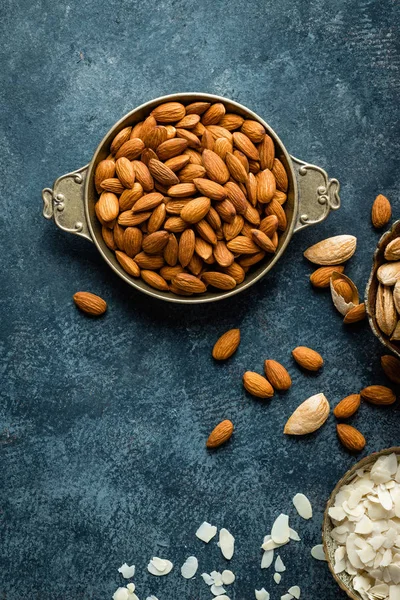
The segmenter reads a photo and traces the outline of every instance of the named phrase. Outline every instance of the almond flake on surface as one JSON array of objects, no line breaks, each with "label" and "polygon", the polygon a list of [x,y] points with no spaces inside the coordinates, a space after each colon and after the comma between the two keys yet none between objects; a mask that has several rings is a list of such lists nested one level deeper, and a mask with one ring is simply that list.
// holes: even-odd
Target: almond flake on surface
[{"label": "almond flake on surface", "polygon": [[128,600],[129,593],[126,587],[119,587],[115,592],[113,595],[113,600]]},{"label": "almond flake on surface", "polygon": [[300,599],[301,591],[299,586],[293,586],[289,588],[288,593],[298,600]]},{"label": "almond flake on surface", "polygon": [[157,576],[163,576],[169,574],[173,567],[173,563],[171,561],[158,558],[159,557],[153,557],[150,561],[147,567],[150,574]]},{"label": "almond flake on surface", "polygon": [[269,551],[264,551],[261,562],[261,569],[268,569],[271,565],[273,561],[274,557],[274,550],[267,550]]},{"label": "almond flake on surface", "polygon": [[215,596],[220,596],[224,594],[225,594],[226,590],[220,585],[213,584],[210,589],[211,593]]},{"label": "almond flake on surface", "polygon": [[305,495],[301,493],[297,493],[293,498],[293,503],[298,513],[303,519],[308,520],[312,518],[313,513],[311,504],[309,500]]},{"label": "almond flake on surface", "polygon": [[210,574],[206,573],[202,573],[201,576],[202,577],[204,582],[209,586],[213,585],[214,584],[214,580],[213,578]]},{"label": "almond flake on surface", "polygon": [[266,588],[263,588],[259,590],[255,590],[255,596],[256,600],[270,600],[270,594],[264,589]]},{"label": "almond flake on surface", "polygon": [[282,595],[280,598],[280,600],[292,600],[293,598],[294,597],[290,594],[289,593]]},{"label": "almond flake on surface", "polygon": [[289,540],[289,519],[288,515],[280,514],[275,521],[272,527],[271,533],[271,537],[274,542],[278,544],[286,544]]},{"label": "almond flake on surface", "polygon": [[271,538],[271,536],[265,536],[264,541],[261,547],[263,550],[268,551],[276,549],[285,545],[290,542],[290,538],[289,537],[287,541],[278,544],[274,542]]},{"label": "almond flake on surface", "polygon": [[233,557],[234,551],[235,538],[232,535],[226,528],[222,528],[219,534],[219,538],[220,548],[223,555],[228,561]]},{"label": "almond flake on surface", "polygon": [[181,572],[182,576],[186,579],[190,579],[194,577],[197,571],[198,567],[198,559],[194,556],[189,556],[184,563],[181,568]]},{"label": "almond flake on surface", "polygon": [[149,596],[145,599],[148,600],[158,600],[158,598],[156,596],[152,595],[150,596]]},{"label": "almond flake on surface", "polygon": [[207,522],[203,522],[196,532],[195,536],[202,541],[206,543],[209,543],[214,536],[216,535],[217,531],[217,527],[212,525]]},{"label": "almond flake on surface", "polygon": [[128,579],[133,577],[135,573],[135,565],[130,566],[126,563],[124,563],[118,570],[118,571],[124,578]]},{"label": "almond flake on surface", "polygon": [[221,575],[222,582],[224,585],[228,585],[232,584],[235,580],[235,574],[230,570],[224,570]]},{"label": "almond flake on surface", "polygon": [[311,550],[311,554],[314,559],[322,561],[326,561],[326,559],[323,548],[322,544],[318,544],[320,545],[315,545]]},{"label": "almond flake on surface", "polygon": [[296,531],[291,528],[289,528],[289,536],[290,540],[295,541],[301,541],[301,539],[299,535]]},{"label": "almond flake on surface", "polygon": [[273,578],[276,584],[279,584],[281,581],[281,577],[280,573],[276,572],[276,574],[275,572]]},{"label": "almond flake on surface", "polygon": [[214,597],[214,600],[230,600],[230,598],[226,595],[222,595]]},{"label": "almond flake on surface", "polygon": [[135,590],[135,584],[133,583],[128,583],[126,587],[131,595]]},{"label": "almond flake on surface", "polygon": [[210,574],[213,579],[213,583],[218,586],[222,585],[222,575],[220,572],[216,571],[212,571]]},{"label": "almond flake on surface", "polygon": [[274,567],[276,572],[281,573],[287,570],[280,556],[278,554],[278,557],[276,559]]}]

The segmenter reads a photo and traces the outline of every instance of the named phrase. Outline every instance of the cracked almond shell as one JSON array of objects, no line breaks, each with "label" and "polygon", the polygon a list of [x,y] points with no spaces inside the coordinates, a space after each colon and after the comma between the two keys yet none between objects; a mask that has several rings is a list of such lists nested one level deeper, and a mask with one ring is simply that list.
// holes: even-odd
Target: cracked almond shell
[{"label": "cracked almond shell", "polygon": [[310,247],[304,252],[304,256],[312,263],[320,265],[332,265],[344,263],[352,257],[356,249],[357,241],[356,237],[349,235],[340,235],[328,238],[317,243]]},{"label": "cracked almond shell", "polygon": [[[353,281],[343,273],[337,272],[333,272],[330,281],[330,287],[333,304],[338,311],[345,317],[349,311],[359,304],[359,297],[358,290]],[[349,291],[349,298],[342,295],[338,283],[343,281],[346,285],[346,286]]]}]

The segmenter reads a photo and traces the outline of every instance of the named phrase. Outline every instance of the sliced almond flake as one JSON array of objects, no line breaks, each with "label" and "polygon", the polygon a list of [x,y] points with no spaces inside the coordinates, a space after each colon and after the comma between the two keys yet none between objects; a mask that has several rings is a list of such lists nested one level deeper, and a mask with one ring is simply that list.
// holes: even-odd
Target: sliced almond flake
[{"label": "sliced almond flake", "polygon": [[235,580],[236,578],[234,573],[230,570],[224,570],[221,575],[222,582],[224,585],[228,585],[232,584]]},{"label": "sliced almond flake", "polygon": [[339,522],[343,521],[346,517],[346,514],[342,507],[335,507],[337,506],[329,508],[328,513],[330,517],[334,520]]},{"label": "sliced almond flake", "polygon": [[335,500],[335,506],[339,506],[341,507],[345,500],[346,502],[350,496],[351,492],[347,490],[341,489],[337,494]]},{"label": "sliced almond flake", "polygon": [[213,579],[213,583],[218,586],[221,585],[222,585],[222,575],[220,572],[213,570],[210,574]]},{"label": "sliced almond flake", "polygon": [[390,512],[393,506],[393,502],[390,493],[386,488],[381,488],[383,487],[379,486],[378,491],[378,497],[381,504],[384,509]]},{"label": "sliced almond flake", "polygon": [[289,593],[285,594],[280,597],[280,600],[292,600],[293,598],[293,596]]},{"label": "sliced almond flake", "polygon": [[275,571],[279,573],[286,571],[286,568],[280,556],[278,555],[275,562],[274,567]]},{"label": "sliced almond flake", "polygon": [[320,543],[319,545],[315,545],[311,550],[311,554],[314,559],[322,561],[326,561],[325,553],[324,552],[323,547]]},{"label": "sliced almond flake", "polygon": [[375,551],[378,551],[381,547],[385,541],[385,536],[381,535],[375,535],[369,538],[369,542],[372,547]]},{"label": "sliced almond flake", "polygon": [[230,598],[226,595],[221,595],[214,597],[214,600],[230,600]]},{"label": "sliced almond flake", "polygon": [[298,513],[303,519],[308,520],[312,518],[313,513],[311,504],[308,498],[302,493],[297,493],[293,498],[293,503]]},{"label": "sliced almond flake", "polygon": [[220,548],[223,555],[227,560],[231,559],[234,553],[234,549],[235,539],[231,533],[226,529],[222,528],[219,534],[219,538]]},{"label": "sliced almond flake", "polygon": [[[368,501],[376,504],[380,504],[380,501],[378,497],[371,494],[367,496]],[[367,509],[368,508],[368,504],[366,504]]]},{"label": "sliced almond flake", "polygon": [[360,534],[369,534],[372,532],[373,528],[373,523],[369,518],[367,515],[363,515],[363,516],[360,521],[356,524],[355,529],[355,533]]},{"label": "sliced almond flake", "polygon": [[210,589],[211,593],[215,596],[219,596],[225,594],[226,590],[221,585],[217,585],[213,584]]},{"label": "sliced almond flake", "polygon": [[400,567],[396,565],[389,565],[387,568],[391,581],[396,585],[400,583]]},{"label": "sliced almond flake", "polygon": [[347,501],[346,500],[343,504],[343,508],[344,510],[348,515],[361,518],[365,511],[364,507],[360,504],[354,508],[350,507]]},{"label": "sliced almond flake", "polygon": [[255,590],[255,596],[256,600],[270,600],[270,594],[264,589],[266,588],[263,588],[259,590]]},{"label": "sliced almond flake", "polygon": [[380,562],[380,567],[385,567],[390,566],[388,565],[392,563],[392,553],[390,548],[389,548],[385,550],[385,551]]},{"label": "sliced almond flake", "polygon": [[396,487],[396,482],[393,480],[391,480],[385,484],[386,489],[390,490]]},{"label": "sliced almond flake", "polygon": [[364,592],[368,591],[371,587],[371,585],[370,581],[367,577],[363,576],[356,576],[353,580],[353,586],[356,591],[360,592]]},{"label": "sliced almond flake", "polygon": [[173,567],[173,563],[168,560],[164,560],[157,557],[153,557],[153,559],[149,563],[147,567],[148,571],[153,575],[158,576],[164,576],[170,573]]},{"label": "sliced almond flake", "polygon": [[214,536],[216,535],[217,531],[217,527],[212,525],[207,522],[203,522],[196,532],[196,537],[206,543],[209,543]]},{"label": "sliced almond flake", "polygon": [[129,595],[128,589],[124,587],[120,587],[119,586],[113,595],[113,600],[127,600]]},{"label": "sliced almond flake", "polygon": [[126,563],[124,563],[119,569],[118,567],[118,571],[124,578],[128,579],[133,577],[135,573],[135,565],[130,566]]},{"label": "sliced almond flake", "polygon": [[356,537],[354,541],[355,545],[357,548],[362,550],[368,547],[368,543],[367,542],[364,538],[360,537]]},{"label": "sliced almond flake", "polygon": [[368,546],[361,550],[358,550],[357,553],[360,559],[364,564],[365,565],[371,561],[375,559],[376,554],[371,546],[368,545]]},{"label": "sliced almond flake", "polygon": [[346,548],[347,556],[350,562],[355,569],[363,569],[364,565],[360,559],[357,550],[356,543],[357,537],[355,534],[351,534],[347,537],[346,544]]},{"label": "sliced almond flake", "polygon": [[385,584],[381,583],[372,587],[369,591],[370,595],[378,599],[383,599],[387,597],[389,593],[389,587]]},{"label": "sliced almond flake", "polygon": [[273,561],[274,557],[274,550],[267,550],[269,551],[264,551],[261,562],[261,569],[266,569],[270,567]]},{"label": "sliced almond flake", "polygon": [[352,510],[356,509],[360,502],[363,496],[363,489],[361,488],[356,488],[351,494],[347,502],[348,507],[351,511]]},{"label": "sliced almond flake", "polygon": [[276,584],[279,584],[281,582],[281,578],[282,578],[279,572],[275,572],[273,577]]},{"label": "sliced almond flake", "polygon": [[202,573],[201,576],[206,584],[210,586],[214,584],[214,580],[212,576],[207,573]]},{"label": "sliced almond flake", "polygon": [[394,478],[397,483],[400,483],[400,464],[399,464],[395,475]]},{"label": "sliced almond flake", "polygon": [[296,531],[289,527],[289,536],[290,540],[295,541],[301,541],[301,539]]},{"label": "sliced almond flake", "polygon": [[158,600],[158,598],[156,596],[152,595],[150,596],[149,596],[145,599],[148,600]]},{"label": "sliced almond flake", "polygon": [[261,548],[266,551],[273,550],[281,547],[289,543],[290,539],[290,537],[286,542],[278,544],[276,543],[271,539],[266,540],[262,545]]},{"label": "sliced almond flake", "polygon": [[299,586],[293,586],[289,588],[288,593],[298,600],[300,599],[301,591]]},{"label": "sliced almond flake", "polygon": [[385,536],[385,542],[383,543],[383,547],[386,548],[392,548],[397,538],[397,532],[394,528],[390,528],[387,532]]},{"label": "sliced almond flake", "polygon": [[126,587],[131,594],[135,591],[135,584],[133,583],[128,583]]},{"label": "sliced almond flake", "polygon": [[182,576],[186,579],[190,579],[194,577],[198,569],[198,559],[194,556],[189,556],[184,563],[181,568],[181,572]]},{"label": "sliced almond flake", "polygon": [[289,519],[288,515],[280,514],[275,521],[272,527],[271,533],[271,537],[273,541],[277,544],[286,544],[289,540]]}]

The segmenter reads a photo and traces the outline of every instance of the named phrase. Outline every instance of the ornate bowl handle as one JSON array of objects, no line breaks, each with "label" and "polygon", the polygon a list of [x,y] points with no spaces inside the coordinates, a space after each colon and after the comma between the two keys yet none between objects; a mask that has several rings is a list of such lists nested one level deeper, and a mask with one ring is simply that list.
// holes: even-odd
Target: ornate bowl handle
[{"label": "ornate bowl handle", "polygon": [[299,208],[296,225],[294,231],[296,232],[311,225],[314,225],[325,220],[331,210],[337,210],[340,206],[340,196],[339,198],[340,185],[338,179],[329,179],[327,173],[321,167],[307,163],[291,156],[297,177],[299,192]]},{"label": "ornate bowl handle", "polygon": [[52,188],[46,188],[42,190],[43,208],[43,216],[47,219],[53,219],[56,225],[64,231],[78,235],[92,241],[87,224],[84,207],[84,198],[85,182],[88,169],[88,165],[77,170],[64,175],[58,178],[54,183]]}]

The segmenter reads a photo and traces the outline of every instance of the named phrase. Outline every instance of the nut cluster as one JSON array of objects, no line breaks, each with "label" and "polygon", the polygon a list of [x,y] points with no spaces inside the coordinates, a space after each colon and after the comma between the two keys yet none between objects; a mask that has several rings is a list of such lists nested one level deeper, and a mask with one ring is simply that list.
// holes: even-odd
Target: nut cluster
[{"label": "nut cluster", "polygon": [[111,143],[109,156],[98,164],[95,175],[95,184],[99,197],[94,209],[102,227],[103,240],[126,272],[134,278],[141,278],[154,289],[181,295],[202,294],[210,286],[218,290],[231,290],[243,281],[249,268],[276,252],[280,234],[288,227],[284,206],[287,199],[288,177],[282,162],[275,156],[274,142],[259,122],[228,112],[222,103],[195,102],[186,106],[178,102],[169,102],[157,106],[145,120],[120,131]]},{"label": "nut cluster", "polygon": [[400,341],[400,237],[396,237],[386,246],[384,256],[387,262],[383,263],[377,270],[377,277],[379,284],[377,291],[375,309],[376,321],[381,331],[393,341],[399,343]]}]

